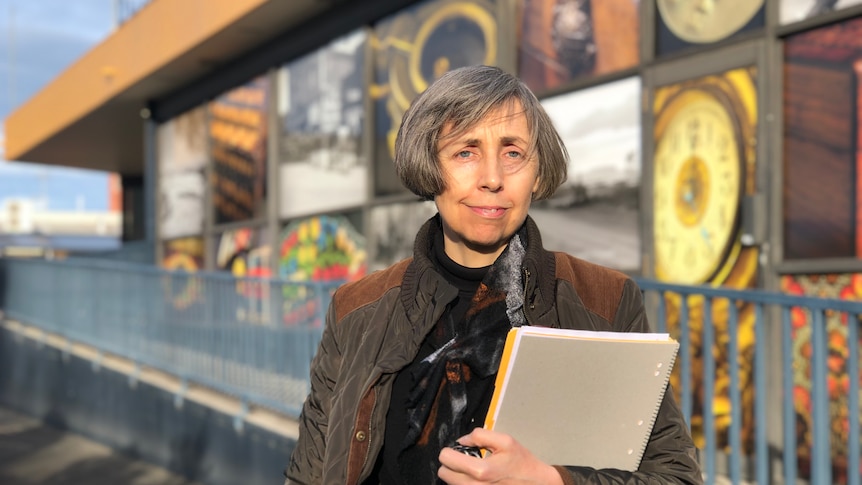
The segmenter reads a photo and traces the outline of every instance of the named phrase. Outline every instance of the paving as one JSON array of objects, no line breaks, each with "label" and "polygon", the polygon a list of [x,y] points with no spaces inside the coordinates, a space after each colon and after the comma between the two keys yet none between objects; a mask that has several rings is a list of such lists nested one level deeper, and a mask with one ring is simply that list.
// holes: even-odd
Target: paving
[{"label": "paving", "polygon": [[76,434],[56,429],[23,414],[0,407],[0,484],[5,485],[201,485],[196,482],[189,481],[160,467],[122,455],[103,445]]}]

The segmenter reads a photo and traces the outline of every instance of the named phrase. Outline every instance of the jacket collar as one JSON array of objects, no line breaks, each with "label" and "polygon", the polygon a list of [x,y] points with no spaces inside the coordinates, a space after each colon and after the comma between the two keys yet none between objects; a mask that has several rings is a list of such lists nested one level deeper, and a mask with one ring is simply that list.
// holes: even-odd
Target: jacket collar
[{"label": "jacket collar", "polygon": [[[418,232],[414,244],[414,256],[403,277],[401,293],[401,299],[409,321],[419,330],[417,337],[421,340],[432,324],[437,321],[448,303],[457,296],[457,289],[448,283],[436,270],[431,257],[431,250],[436,232],[442,230],[439,213],[425,222]],[[554,254],[543,249],[540,231],[531,217],[527,216],[525,223],[526,233],[526,253],[522,269],[525,277],[525,309],[529,323],[550,326],[557,326],[555,318],[550,319],[546,318],[553,309],[554,305],[555,272],[556,268]],[[425,319],[430,315],[426,312],[431,304],[437,305],[430,321]],[[425,329],[423,323],[429,326]]]},{"label": "jacket collar", "polygon": [[[439,320],[448,305],[458,294],[457,288],[450,284],[437,272],[431,259],[433,242],[435,233],[441,229],[439,213],[425,222],[418,232],[414,244],[414,255],[411,263],[406,270],[402,280],[400,297],[407,317],[414,331],[414,344],[419,345],[433,325]],[[428,311],[433,304],[433,312]]]},{"label": "jacket collar", "polygon": [[523,269],[525,273],[525,310],[528,322],[533,325],[550,326],[559,326],[553,311],[555,303],[556,271],[556,262],[554,253],[544,249],[539,229],[532,218],[528,216],[525,222],[527,237],[527,246]]}]

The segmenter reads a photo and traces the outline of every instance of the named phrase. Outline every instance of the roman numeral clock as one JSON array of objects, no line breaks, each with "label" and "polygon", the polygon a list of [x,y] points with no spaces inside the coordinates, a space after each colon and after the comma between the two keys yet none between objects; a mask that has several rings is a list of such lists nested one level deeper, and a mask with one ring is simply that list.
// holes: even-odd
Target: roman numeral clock
[{"label": "roman numeral clock", "polygon": [[653,229],[655,276],[659,280],[685,284],[721,284],[726,281],[742,249],[739,237],[741,200],[744,194],[753,188],[745,184],[752,181],[756,147],[756,95],[752,69],[743,68],[659,88],[654,96]]},{"label": "roman numeral clock", "polygon": [[765,0],[656,0],[656,54],[660,56],[685,49],[689,50],[723,41],[739,34],[761,28],[765,25]]}]

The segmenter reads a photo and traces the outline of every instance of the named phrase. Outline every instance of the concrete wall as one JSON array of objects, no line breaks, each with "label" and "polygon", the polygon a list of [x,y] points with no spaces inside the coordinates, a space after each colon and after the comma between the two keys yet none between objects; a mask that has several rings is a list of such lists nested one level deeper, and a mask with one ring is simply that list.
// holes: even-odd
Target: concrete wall
[{"label": "concrete wall", "polygon": [[234,429],[234,419],[207,406],[186,400],[178,407],[173,393],[139,381],[132,385],[128,375],[95,365],[93,361],[82,358],[0,326],[0,404],[44,421],[53,426],[75,432],[105,444],[131,457],[151,462],[208,485],[248,485],[281,483],[283,469],[294,446],[293,440],[271,431],[246,423],[239,432]]}]

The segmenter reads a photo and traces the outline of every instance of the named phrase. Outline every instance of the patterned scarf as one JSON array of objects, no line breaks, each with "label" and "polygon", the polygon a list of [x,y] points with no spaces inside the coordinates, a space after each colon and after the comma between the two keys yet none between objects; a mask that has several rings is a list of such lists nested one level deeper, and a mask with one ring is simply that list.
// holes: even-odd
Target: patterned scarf
[{"label": "patterned scarf", "polygon": [[421,361],[413,371],[415,385],[408,397],[408,429],[402,444],[402,450],[414,444],[436,450],[451,444],[458,438],[467,403],[466,383],[471,376],[488,377],[497,372],[508,329],[524,325],[522,265],[525,253],[521,235],[516,234],[488,271],[471,302],[460,331],[456,331],[448,311],[445,315],[455,336]]}]

